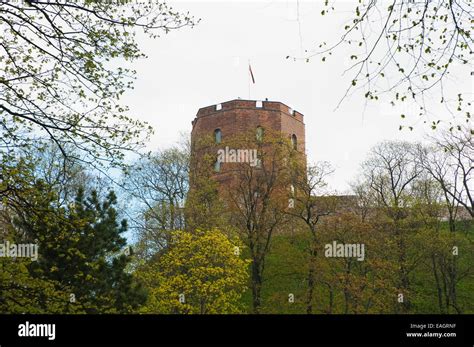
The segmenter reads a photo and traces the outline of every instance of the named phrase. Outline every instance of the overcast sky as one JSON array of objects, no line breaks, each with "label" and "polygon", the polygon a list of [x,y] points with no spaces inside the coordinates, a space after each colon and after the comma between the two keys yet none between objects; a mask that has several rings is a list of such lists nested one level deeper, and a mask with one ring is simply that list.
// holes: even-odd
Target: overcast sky
[{"label": "overcast sky", "polygon": [[342,51],[323,64],[320,59],[310,61],[286,59],[286,56],[301,56],[304,49],[312,49],[322,41],[334,42],[340,37],[343,24],[349,17],[353,2],[343,3],[331,16],[320,16],[323,1],[306,2],[289,1],[254,1],[170,2],[175,9],[187,11],[202,21],[195,27],[178,30],[155,40],[139,36],[141,47],[149,59],[136,61],[133,67],[137,70],[137,79],[134,90],[127,93],[124,100],[129,106],[133,115],[150,123],[156,132],[149,145],[150,150],[162,149],[172,145],[179,140],[181,132],[191,132],[191,123],[199,108],[238,98],[249,99],[249,87],[248,61],[250,60],[256,81],[251,87],[250,98],[280,101],[304,114],[306,127],[306,150],[310,161],[328,160],[337,170],[330,183],[332,187],[340,192],[347,191],[370,147],[385,139],[400,139],[412,141],[421,139],[427,127],[419,126],[413,132],[397,130],[400,124],[399,111],[392,110],[383,103],[364,106],[364,98],[357,94],[346,100],[339,109],[335,108],[351,80],[351,75],[343,77],[342,73],[348,63],[349,51]]}]

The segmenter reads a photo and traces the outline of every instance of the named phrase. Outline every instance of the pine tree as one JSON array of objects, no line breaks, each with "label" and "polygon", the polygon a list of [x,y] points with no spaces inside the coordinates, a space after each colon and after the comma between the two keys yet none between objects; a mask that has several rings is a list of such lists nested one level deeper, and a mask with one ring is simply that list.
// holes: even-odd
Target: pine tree
[{"label": "pine tree", "polygon": [[37,196],[30,199],[32,206],[17,216],[15,225],[23,231],[28,238],[37,242],[39,247],[39,260],[31,264],[30,271],[36,278],[47,279],[59,284],[57,289],[60,291],[69,290],[69,303],[65,312],[104,313],[122,313],[131,312],[146,301],[146,293],[133,279],[131,274],[125,271],[130,259],[124,250],[127,242],[122,235],[127,229],[126,220],[118,221],[114,205],[118,202],[112,190],[102,202],[96,191],[92,191],[89,197],[85,196],[83,187],[79,189],[75,201],[64,207],[53,206],[54,194],[45,194],[46,187],[40,180],[36,185]]}]

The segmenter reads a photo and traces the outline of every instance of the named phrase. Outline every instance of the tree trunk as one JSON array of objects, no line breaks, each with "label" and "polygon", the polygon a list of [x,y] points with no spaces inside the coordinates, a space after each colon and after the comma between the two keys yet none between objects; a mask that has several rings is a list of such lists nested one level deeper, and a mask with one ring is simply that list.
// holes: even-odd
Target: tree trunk
[{"label": "tree trunk", "polygon": [[261,290],[262,282],[261,265],[259,261],[254,259],[252,263],[252,295],[253,299],[252,301],[253,309],[253,313],[257,314],[260,313],[261,303]]},{"label": "tree trunk", "polygon": [[398,260],[400,268],[399,273],[400,287],[403,291],[404,299],[402,305],[402,312],[406,313],[409,309],[410,305],[407,294],[410,286],[407,268],[406,267],[407,256],[406,255],[406,247],[404,238],[403,234],[403,230],[401,230],[398,224],[398,220],[395,220],[395,235],[397,239],[398,253]]},{"label": "tree trunk", "polygon": [[443,301],[443,295],[442,290],[439,279],[438,270],[436,264],[436,258],[434,254],[430,257],[432,258],[432,262],[433,274],[434,274],[437,291],[439,309],[441,314],[446,313],[444,312]]},{"label": "tree trunk", "polygon": [[451,306],[455,309],[458,314],[462,312],[461,311],[458,306],[457,303],[457,260],[455,255],[452,255],[452,258],[449,265],[449,269],[448,273],[449,279],[449,290],[450,300]]},{"label": "tree trunk", "polygon": [[316,249],[316,241],[314,240],[313,239],[312,244],[310,247],[310,253],[309,266],[307,280],[308,287],[307,291],[306,304],[306,313],[310,315],[313,311],[313,304],[312,306],[315,281],[315,265],[317,252]]}]

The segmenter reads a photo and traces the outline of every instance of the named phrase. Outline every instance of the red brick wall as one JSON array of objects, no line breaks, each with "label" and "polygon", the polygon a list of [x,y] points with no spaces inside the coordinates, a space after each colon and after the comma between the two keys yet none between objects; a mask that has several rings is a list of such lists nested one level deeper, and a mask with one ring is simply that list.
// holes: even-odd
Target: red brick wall
[{"label": "red brick wall", "polygon": [[[266,101],[262,101],[262,108],[256,108],[256,101],[246,100],[232,100],[221,104],[222,110],[216,110],[216,105],[209,106],[199,109],[195,118],[192,123],[193,127],[191,135],[192,140],[205,136],[213,136],[215,129],[221,129],[223,142],[228,137],[254,130],[259,126],[286,134],[290,137],[293,133],[297,136],[298,144],[298,151],[305,154],[305,126],[303,122],[303,115],[296,111],[291,110],[288,106],[280,102]],[[219,181],[223,182],[230,179],[224,169],[218,176]]]},{"label": "red brick wall", "polygon": [[242,100],[232,100],[221,104],[222,110],[216,111],[216,105],[201,108],[193,121],[192,138],[202,135],[212,135],[217,128],[221,129],[223,141],[226,136],[233,136],[233,135],[255,129],[259,126],[281,132],[288,135],[295,134],[298,139],[298,150],[305,153],[305,127],[303,121],[303,115],[295,110],[290,115],[290,108],[282,103],[269,101],[262,101],[263,108],[256,108],[256,101]]}]

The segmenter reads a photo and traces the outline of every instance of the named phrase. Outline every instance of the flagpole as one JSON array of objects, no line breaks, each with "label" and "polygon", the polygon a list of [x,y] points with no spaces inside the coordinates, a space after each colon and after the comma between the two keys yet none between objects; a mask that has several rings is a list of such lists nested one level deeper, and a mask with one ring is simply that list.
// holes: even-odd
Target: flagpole
[{"label": "flagpole", "polygon": [[[251,76],[250,77],[250,72],[246,75],[248,75],[248,94],[249,96],[248,98],[250,101],[251,97],[250,88],[251,88],[250,84],[250,80]],[[250,60],[249,58],[248,63],[249,69],[250,67]]]}]

